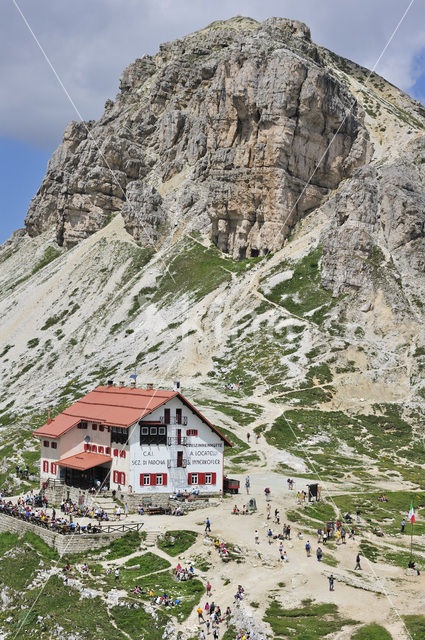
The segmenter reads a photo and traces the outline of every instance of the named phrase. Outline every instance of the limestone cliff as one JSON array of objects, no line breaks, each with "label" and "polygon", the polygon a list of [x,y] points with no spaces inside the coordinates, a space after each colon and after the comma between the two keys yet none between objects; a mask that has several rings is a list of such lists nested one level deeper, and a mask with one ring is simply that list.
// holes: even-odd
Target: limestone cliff
[{"label": "limestone cliff", "polygon": [[25,224],[32,237],[55,223],[58,242],[69,248],[100,228],[117,212],[122,212],[127,230],[143,245],[157,244],[172,226],[186,223],[211,233],[217,247],[236,258],[266,254],[281,248],[295,222],[321,204],[326,196],[370,157],[369,135],[364,123],[364,111],[349,89],[327,63],[325,53],[311,42],[309,28],[298,22],[274,18],[260,24],[250,19],[236,18],[229,21],[214,23],[204,30],[160,47],[158,55],[137,60],[123,72],[116,102],[107,101],[104,114],[98,122],[72,123],[66,129],[63,141],[50,160],[46,176],[30,207]]}]

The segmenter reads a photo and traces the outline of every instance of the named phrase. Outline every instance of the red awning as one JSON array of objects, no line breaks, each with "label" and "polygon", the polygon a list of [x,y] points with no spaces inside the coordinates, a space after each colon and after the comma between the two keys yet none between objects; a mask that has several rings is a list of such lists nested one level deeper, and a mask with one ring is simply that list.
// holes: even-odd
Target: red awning
[{"label": "red awning", "polygon": [[84,471],[102,464],[113,461],[110,456],[88,452],[83,452],[58,461],[59,466]]}]

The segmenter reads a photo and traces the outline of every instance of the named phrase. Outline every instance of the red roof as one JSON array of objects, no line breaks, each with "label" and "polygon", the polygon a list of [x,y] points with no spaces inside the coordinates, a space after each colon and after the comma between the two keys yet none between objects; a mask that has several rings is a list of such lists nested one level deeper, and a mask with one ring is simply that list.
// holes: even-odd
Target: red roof
[{"label": "red roof", "polygon": [[33,435],[40,437],[58,438],[81,421],[86,421],[124,428],[128,428],[134,423],[148,415],[170,399],[177,396],[215,432],[219,435],[226,444],[231,445],[227,438],[221,434],[217,428],[213,425],[179,393],[174,391],[106,386],[99,386],[80,399],[34,432]]},{"label": "red roof", "polygon": [[109,456],[88,452],[83,452],[58,461],[59,466],[75,469],[79,470],[84,471],[107,462],[111,462],[112,458]]}]

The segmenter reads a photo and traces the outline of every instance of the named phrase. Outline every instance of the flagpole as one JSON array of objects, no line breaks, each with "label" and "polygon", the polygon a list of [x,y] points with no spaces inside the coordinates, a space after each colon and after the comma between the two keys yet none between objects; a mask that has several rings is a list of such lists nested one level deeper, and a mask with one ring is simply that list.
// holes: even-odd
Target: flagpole
[{"label": "flagpole", "polygon": [[409,564],[411,565],[412,561],[412,556],[413,536],[413,521],[411,521],[411,537],[410,554],[410,560]]}]

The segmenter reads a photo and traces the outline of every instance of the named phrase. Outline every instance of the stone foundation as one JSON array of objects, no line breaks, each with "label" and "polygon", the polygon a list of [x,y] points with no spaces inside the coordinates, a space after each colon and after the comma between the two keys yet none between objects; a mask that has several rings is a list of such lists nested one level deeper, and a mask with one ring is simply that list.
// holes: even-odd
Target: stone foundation
[{"label": "stone foundation", "polygon": [[61,556],[67,553],[74,553],[83,552],[89,549],[94,549],[108,545],[114,540],[124,535],[124,532],[120,532],[105,534],[84,534],[62,535],[36,525],[4,514],[0,514],[0,532],[6,532],[17,533],[21,536],[30,531],[41,538],[50,546],[56,549]]}]

